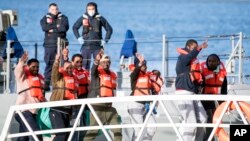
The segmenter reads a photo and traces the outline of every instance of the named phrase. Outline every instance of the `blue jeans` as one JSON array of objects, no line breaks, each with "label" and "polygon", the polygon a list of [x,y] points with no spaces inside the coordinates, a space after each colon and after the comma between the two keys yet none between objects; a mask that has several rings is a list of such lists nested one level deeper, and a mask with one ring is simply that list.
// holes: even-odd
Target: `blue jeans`
[{"label": "blue jeans", "polygon": [[[26,111],[22,112],[23,115],[29,124],[33,131],[37,131],[40,130],[38,125],[36,121],[36,115],[31,113],[30,111]],[[15,114],[15,118],[16,120],[19,124],[19,133],[28,132],[28,130],[25,125],[21,118],[18,114]],[[16,140],[19,141],[35,141],[33,137],[31,136],[26,136],[24,137],[20,137]],[[37,135],[37,136],[39,140],[40,141],[42,141],[43,140],[41,135]]]},{"label": "blue jeans", "polygon": [[83,59],[83,67],[88,70],[90,70],[91,59],[91,55],[93,55],[94,60],[96,56],[100,51],[101,49],[94,50],[90,49],[86,49],[85,47],[82,47],[81,52]]}]

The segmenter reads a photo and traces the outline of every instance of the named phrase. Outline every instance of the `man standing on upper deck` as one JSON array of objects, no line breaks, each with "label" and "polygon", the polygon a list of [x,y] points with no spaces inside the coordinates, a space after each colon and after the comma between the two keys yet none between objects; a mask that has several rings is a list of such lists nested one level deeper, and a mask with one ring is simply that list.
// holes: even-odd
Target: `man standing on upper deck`
[{"label": "man standing on upper deck", "polygon": [[[106,43],[110,40],[112,33],[112,28],[108,22],[104,17],[100,15],[97,8],[97,4],[93,2],[89,2],[87,5],[86,12],[77,20],[73,26],[73,31],[75,36],[78,40],[81,46],[81,53],[83,57],[83,67],[89,71],[90,67],[91,56],[92,54],[94,59],[96,56],[100,51],[103,47],[105,43]],[[102,40],[102,28],[103,26],[106,31],[106,35],[104,40]],[[82,33],[81,37],[78,31],[80,27],[83,27]]]},{"label": "man standing on upper deck", "polygon": [[55,60],[55,57],[57,53],[57,39],[59,36],[62,40],[66,41],[65,42],[66,47],[68,44],[66,37],[66,32],[68,31],[69,27],[68,18],[60,12],[59,13],[58,7],[56,3],[51,3],[49,6],[49,13],[44,16],[41,20],[40,22],[42,29],[45,33],[44,46],[45,51],[44,54],[44,58],[46,65],[44,73],[45,79],[45,90],[49,91],[50,90],[49,85],[50,87],[51,73],[53,64]]}]

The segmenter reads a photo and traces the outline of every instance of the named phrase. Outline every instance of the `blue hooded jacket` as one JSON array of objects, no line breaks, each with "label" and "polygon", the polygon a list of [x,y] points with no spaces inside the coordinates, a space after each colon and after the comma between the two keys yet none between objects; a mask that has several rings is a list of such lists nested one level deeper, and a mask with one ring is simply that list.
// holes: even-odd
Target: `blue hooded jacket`
[{"label": "blue hooded jacket", "polygon": [[120,58],[121,56],[125,56],[123,57],[126,58],[134,56],[137,51],[137,43],[134,38],[134,36],[131,30],[127,30],[125,40],[122,47],[120,54]]},{"label": "blue hooded jacket", "polygon": [[[15,41],[11,43],[11,48],[14,48],[14,54],[11,54],[11,57],[13,57],[19,58],[23,55],[24,51],[22,46],[18,40],[17,36],[13,27],[9,27],[7,31],[7,36],[6,40],[10,40]],[[7,58],[6,50],[7,46],[7,41],[4,46],[3,57],[3,58]]]}]

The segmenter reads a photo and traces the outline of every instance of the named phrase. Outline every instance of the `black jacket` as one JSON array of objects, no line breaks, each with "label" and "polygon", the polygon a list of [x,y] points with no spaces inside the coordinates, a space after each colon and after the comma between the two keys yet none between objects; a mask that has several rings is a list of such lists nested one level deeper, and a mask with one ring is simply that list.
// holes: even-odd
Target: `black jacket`
[{"label": "black jacket", "polygon": [[134,88],[135,90],[137,80],[139,76],[141,69],[141,67],[135,67],[135,68],[131,74],[130,74],[131,88],[132,91],[131,96],[133,96]]},{"label": "black jacket", "polygon": [[[68,18],[64,15],[60,13],[57,15],[53,15],[49,13],[43,17],[40,22],[42,29],[45,32],[44,47],[53,47],[57,46],[57,38],[60,37],[63,39],[66,39],[66,32],[68,31],[69,27]],[[49,32],[52,28],[53,32]],[[57,26],[58,24],[58,28]]]},{"label": "black jacket", "polygon": [[[104,40],[107,42],[108,42],[111,37],[113,31],[112,28],[108,22],[105,18],[98,14],[92,17],[87,14],[85,14],[79,18],[75,23],[73,26],[73,30],[74,34],[77,39],[81,36],[80,35],[78,31],[80,27],[83,27],[82,34],[82,36],[85,42],[84,42],[83,46],[88,49],[93,49],[93,50],[102,48],[101,47],[101,41],[99,40],[103,39],[102,36],[102,28],[103,26],[106,31],[106,35]],[[83,20],[88,18],[89,26],[83,26]],[[99,41],[96,41],[97,40]]]},{"label": "black jacket", "polygon": [[[199,51],[195,49],[193,50],[187,54],[183,54],[179,55],[176,66],[176,70],[177,78],[176,76],[175,86],[177,90],[180,89],[190,91],[196,93],[198,92],[198,86],[194,84],[191,80],[189,72],[190,72],[191,62],[191,60],[196,58],[199,53]],[[189,51],[186,48],[183,50]]]}]

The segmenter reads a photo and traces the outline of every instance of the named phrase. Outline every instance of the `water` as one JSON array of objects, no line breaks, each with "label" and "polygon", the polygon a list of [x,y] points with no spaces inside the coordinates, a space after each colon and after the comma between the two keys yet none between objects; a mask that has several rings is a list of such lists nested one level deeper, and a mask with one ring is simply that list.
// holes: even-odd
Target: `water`
[{"label": "water", "polygon": [[[149,63],[149,69],[161,69],[161,64],[160,59],[162,52],[162,34],[166,34],[169,37],[193,37],[209,35],[224,34],[233,34],[243,32],[246,36],[250,36],[250,1],[239,1],[233,0],[225,1],[221,0],[215,1],[190,1],[186,2],[183,0],[173,1],[175,0],[159,0],[155,1],[149,0],[128,0],[124,1],[118,0],[96,0],[99,12],[109,21],[113,28],[114,32],[110,41],[105,50],[106,53],[110,55],[113,61],[112,66],[113,71],[119,69],[118,61],[120,51],[126,30],[131,29],[139,42],[153,42],[151,43],[139,43],[138,48],[139,52],[143,53]],[[15,28],[20,41],[33,41],[31,42],[22,42],[25,49],[29,51],[30,57],[34,57],[33,46],[36,41],[39,45],[39,60],[43,60],[43,51],[42,42],[44,37],[40,25],[40,19],[46,14],[49,3],[54,2],[50,0],[35,1],[33,0],[0,0],[0,9],[14,9],[18,11],[19,15],[19,25]],[[68,38],[70,42],[70,55],[79,52],[80,48],[72,32],[72,26],[77,19],[85,12],[85,6],[90,1],[82,0],[67,1],[63,0],[57,0],[60,11],[69,17],[70,29],[68,32]],[[201,52],[206,55],[211,53],[226,54],[230,53],[231,47],[229,40],[225,41],[209,40],[209,48]],[[175,49],[177,47],[184,47],[186,39],[178,39],[178,42],[170,42],[169,47],[169,55],[173,57],[177,56]],[[175,60],[170,61],[170,76],[174,76]],[[249,56],[250,54],[248,49],[250,45],[249,46],[249,41],[244,41],[245,53]],[[42,72],[45,65],[42,62],[41,71]],[[245,68],[245,73],[249,72],[249,68]],[[245,62],[249,63],[249,59]]]}]

